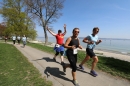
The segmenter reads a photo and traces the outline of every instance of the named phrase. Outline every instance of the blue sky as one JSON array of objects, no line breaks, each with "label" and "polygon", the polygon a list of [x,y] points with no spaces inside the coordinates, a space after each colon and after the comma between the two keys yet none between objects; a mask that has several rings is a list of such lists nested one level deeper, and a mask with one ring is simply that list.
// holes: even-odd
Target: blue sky
[{"label": "blue sky", "polygon": [[[130,0],[66,0],[64,3],[64,7],[62,10],[63,15],[57,20],[58,21],[52,24],[52,25],[55,32],[56,34],[58,29],[64,30],[63,27],[64,24],[68,25],[67,26],[67,35],[66,33],[65,37],[71,36],[73,28],[77,27],[81,29],[80,30],[79,37],[85,37],[88,35],[92,33],[93,26],[94,27],[99,27],[100,29],[98,36],[102,38],[126,38],[130,39]],[[36,27],[36,31],[37,29],[38,36],[43,37],[44,35],[44,33],[42,27],[37,24]],[[49,33],[48,32],[49,37],[51,37],[53,36]]]},{"label": "blue sky", "polygon": [[[67,26],[67,33],[65,36],[67,37],[72,35],[72,29],[76,27],[80,28],[80,31],[79,36],[81,37],[85,37],[90,34],[92,33],[93,26],[94,27],[98,27],[100,28],[100,32],[98,34],[99,37],[104,38],[126,38],[130,39],[130,0],[66,0],[64,3],[64,7],[62,10],[63,15],[56,21],[58,22],[52,23],[54,24],[50,26],[53,26],[55,32],[57,33],[58,28],[59,29],[64,30],[63,28],[64,22]],[[38,35],[40,36],[44,36],[42,28],[37,26],[36,30],[38,31]],[[51,36],[50,34],[47,35]]]}]

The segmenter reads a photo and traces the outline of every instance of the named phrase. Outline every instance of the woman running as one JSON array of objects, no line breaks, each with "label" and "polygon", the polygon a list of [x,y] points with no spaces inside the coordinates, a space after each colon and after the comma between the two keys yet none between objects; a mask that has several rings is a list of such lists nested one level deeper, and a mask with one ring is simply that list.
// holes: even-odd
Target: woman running
[{"label": "woman running", "polygon": [[63,65],[63,71],[66,72],[66,68],[69,67],[73,68],[72,69],[72,73],[73,81],[74,85],[79,86],[78,81],[76,79],[76,72],[77,66],[76,68],[77,58],[77,48],[83,49],[82,48],[82,46],[80,45],[78,37],[79,33],[79,28],[74,28],[72,32],[74,34],[72,36],[67,39],[64,46],[65,46],[66,49],[67,47],[66,53],[68,60],[70,63],[70,64]]},{"label": "woman running", "polygon": [[64,33],[62,33],[62,30],[58,30],[58,34],[56,34],[53,32],[47,27],[47,29],[52,35],[56,37],[56,40],[57,42],[54,48],[54,49],[56,52],[56,53],[53,58],[54,60],[55,61],[56,61],[56,57],[60,52],[61,56],[60,55],[61,59],[61,65],[65,64],[64,63],[63,59],[64,57],[63,58],[64,52],[64,42],[63,44],[64,40],[64,36],[66,33],[66,24],[64,24]]}]

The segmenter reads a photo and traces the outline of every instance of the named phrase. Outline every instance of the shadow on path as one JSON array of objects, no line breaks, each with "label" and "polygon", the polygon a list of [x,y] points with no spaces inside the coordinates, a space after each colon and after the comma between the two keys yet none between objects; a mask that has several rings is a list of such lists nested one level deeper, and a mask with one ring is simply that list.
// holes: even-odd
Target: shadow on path
[{"label": "shadow on path", "polygon": [[66,75],[65,73],[59,70],[59,68],[53,67],[46,67],[45,71],[44,72],[47,76],[47,78],[51,75],[58,78],[68,81],[72,82],[73,81],[67,78],[63,76]]},{"label": "shadow on path", "polygon": [[42,57],[44,58],[34,60],[32,61],[44,60],[46,60],[48,62],[55,62],[59,64],[61,63],[56,61],[55,61],[52,59],[48,57]]}]

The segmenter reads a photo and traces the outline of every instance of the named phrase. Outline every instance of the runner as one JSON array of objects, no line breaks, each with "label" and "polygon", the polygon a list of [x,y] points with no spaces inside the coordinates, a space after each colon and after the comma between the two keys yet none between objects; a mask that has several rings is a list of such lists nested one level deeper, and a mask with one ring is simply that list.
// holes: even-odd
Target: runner
[{"label": "runner", "polygon": [[90,73],[94,76],[95,76],[99,75],[94,71],[94,67],[95,67],[98,61],[98,58],[93,51],[93,50],[95,47],[97,45],[102,42],[102,40],[98,40],[98,36],[97,35],[99,31],[99,28],[98,27],[94,27],[93,29],[93,33],[90,35],[89,35],[82,40],[84,41],[82,42],[87,43],[86,53],[86,57],[85,58],[81,63],[79,66],[83,71],[84,69],[83,64],[91,58],[93,59],[92,66]]},{"label": "runner", "polygon": [[16,40],[16,36],[14,35],[13,34],[12,41],[13,39],[13,44],[15,44]]},{"label": "runner", "polygon": [[64,63],[63,59],[64,57],[63,58],[64,50],[64,42],[63,44],[64,40],[64,36],[66,33],[66,24],[64,24],[64,33],[62,33],[62,30],[58,30],[58,34],[56,34],[53,32],[47,27],[47,29],[52,35],[56,37],[56,40],[57,42],[54,48],[54,49],[56,52],[56,53],[53,58],[54,60],[55,61],[56,61],[56,57],[60,52],[61,56],[60,55],[61,59],[61,65],[65,64]]},{"label": "runner", "polygon": [[17,40],[19,45],[20,45],[20,40],[21,40],[20,36],[21,35],[17,36]]},{"label": "runner", "polygon": [[25,35],[24,34],[22,38],[23,44],[23,49],[25,47],[27,39]]},{"label": "runner", "polygon": [[67,47],[66,53],[68,60],[70,63],[71,64],[64,64],[63,67],[63,71],[66,72],[66,68],[69,67],[73,68],[72,69],[72,73],[73,81],[74,85],[79,86],[78,81],[76,79],[76,72],[77,66],[76,68],[77,58],[77,48],[83,49],[82,48],[82,47],[79,42],[78,36],[79,32],[79,28],[74,28],[72,34],[73,32],[73,35],[67,39],[64,46],[65,46],[66,49]]}]

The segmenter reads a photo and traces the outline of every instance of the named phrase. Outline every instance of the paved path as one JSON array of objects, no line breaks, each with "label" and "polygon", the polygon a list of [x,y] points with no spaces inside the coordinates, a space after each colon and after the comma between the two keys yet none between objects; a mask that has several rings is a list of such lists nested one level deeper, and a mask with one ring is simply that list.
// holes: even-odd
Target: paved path
[{"label": "paved path", "polygon": [[[27,46],[24,48],[22,48],[22,45],[16,45],[18,44],[14,45],[25,57],[27,57],[30,62],[39,70],[43,77],[46,77],[46,79],[52,81],[53,85],[54,86],[74,86],[72,82],[71,69],[68,68],[66,71],[66,73],[64,73],[62,67],[59,62],[60,62],[60,58],[58,57],[56,58],[57,62],[54,62],[52,58],[53,58],[53,55],[44,52],[30,47],[28,46]],[[91,76],[89,73],[90,69],[86,68],[85,69],[84,71],[78,70],[77,71],[77,79],[80,85],[81,86],[130,86],[130,82],[126,80],[118,78],[116,78],[110,75],[103,72],[97,71],[99,76],[95,77]],[[69,60],[65,59],[65,63],[68,63],[68,61]]]}]

